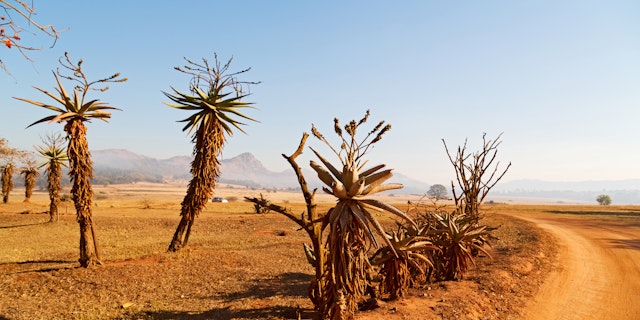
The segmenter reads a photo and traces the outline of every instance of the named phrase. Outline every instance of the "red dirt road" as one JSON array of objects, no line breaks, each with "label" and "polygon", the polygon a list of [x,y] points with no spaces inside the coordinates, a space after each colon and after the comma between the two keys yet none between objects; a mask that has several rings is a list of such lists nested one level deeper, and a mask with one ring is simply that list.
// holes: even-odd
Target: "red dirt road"
[{"label": "red dirt road", "polygon": [[588,215],[577,215],[559,211],[549,214],[513,214],[519,217],[532,222],[550,233],[558,239],[559,249],[557,264],[548,279],[544,282],[534,300],[530,303],[525,311],[525,318],[531,320],[570,319],[640,319],[640,218],[637,213],[620,216],[618,212],[594,212]]}]

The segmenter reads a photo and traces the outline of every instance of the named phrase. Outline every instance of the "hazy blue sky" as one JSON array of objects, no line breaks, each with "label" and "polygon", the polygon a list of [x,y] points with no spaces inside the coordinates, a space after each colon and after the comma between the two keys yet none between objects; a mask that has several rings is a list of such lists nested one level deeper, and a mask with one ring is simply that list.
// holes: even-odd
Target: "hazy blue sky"
[{"label": "hazy blue sky", "polygon": [[[15,96],[51,102],[31,86],[53,89],[55,84],[51,71],[66,50],[76,60],[82,57],[86,74],[95,79],[120,72],[130,81],[112,85],[110,90],[96,97],[122,109],[114,112],[109,123],[99,121],[88,124],[91,149],[122,148],[159,159],[191,154],[192,144],[178,121],[190,114],[165,106],[163,91],[188,88],[189,77],[172,69],[184,64],[183,56],[191,59],[210,58],[215,50],[224,59],[234,56],[233,70],[253,67],[242,79],[263,82],[252,87],[251,101],[259,108],[246,113],[258,120],[229,139],[222,156],[227,159],[249,150],[273,171],[290,169],[280,154],[294,151],[303,131],[309,131],[312,123],[331,137],[334,116],[346,122],[371,110],[371,126],[383,119],[392,124],[393,128],[370,154],[371,164],[384,163],[400,172],[426,182],[448,184],[453,176],[441,139],[453,149],[468,137],[470,150],[479,149],[483,132],[491,138],[504,131],[498,158],[503,163],[514,163],[504,181],[526,178],[559,181],[640,178],[640,1],[175,1],[57,1],[34,0],[39,20],[65,30],[55,47],[49,50],[49,40],[39,34],[44,50],[30,54],[35,63],[26,62],[14,49],[0,48],[0,54],[14,77],[0,74],[0,135],[16,147],[29,148],[48,132],[62,132],[61,124],[40,124],[25,130],[27,125],[50,114],[47,110],[11,99]],[[308,144],[323,149],[318,141],[310,139]],[[301,162],[307,165],[310,151]]]}]

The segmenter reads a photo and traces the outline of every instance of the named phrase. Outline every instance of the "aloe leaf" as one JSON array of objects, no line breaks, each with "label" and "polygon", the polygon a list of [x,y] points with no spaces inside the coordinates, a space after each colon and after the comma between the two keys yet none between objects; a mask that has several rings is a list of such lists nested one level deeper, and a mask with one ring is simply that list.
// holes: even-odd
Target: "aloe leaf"
[{"label": "aloe leaf", "polygon": [[361,199],[359,201],[368,205],[387,211],[396,215],[408,221],[409,222],[414,226],[417,224],[408,216],[403,212],[396,208],[392,206],[375,199]]},{"label": "aloe leaf", "polygon": [[355,202],[351,201],[347,203],[354,217],[360,226],[367,231],[367,233],[370,239],[373,243],[375,247],[378,247],[377,241],[374,234],[373,233],[367,222],[367,219],[365,215],[359,206]]},{"label": "aloe leaf", "polygon": [[368,176],[381,169],[385,167],[387,165],[383,164],[382,164],[375,166],[362,172],[361,175],[362,176]]},{"label": "aloe leaf", "polygon": [[318,158],[338,180],[343,181],[342,173],[336,169],[333,165],[320,155],[317,151],[312,148],[310,148],[312,151]]},{"label": "aloe leaf", "polygon": [[370,222],[371,222],[374,227],[383,238],[390,249],[393,253],[395,257],[399,257],[393,245],[388,237],[386,237],[386,233],[381,225],[378,220],[374,217],[370,211],[369,211],[364,207],[360,207],[362,211]]},{"label": "aloe leaf", "polygon": [[311,159],[310,164],[310,165],[316,172],[321,181],[327,185],[327,186],[332,187],[336,182],[332,175],[324,168],[312,160]]}]

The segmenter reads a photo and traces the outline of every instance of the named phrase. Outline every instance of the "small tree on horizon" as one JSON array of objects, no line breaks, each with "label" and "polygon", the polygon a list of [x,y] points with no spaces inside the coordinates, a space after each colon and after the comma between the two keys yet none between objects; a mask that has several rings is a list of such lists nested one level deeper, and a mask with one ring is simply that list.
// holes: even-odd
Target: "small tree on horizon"
[{"label": "small tree on horizon", "polygon": [[432,184],[427,192],[428,196],[437,199],[435,200],[446,199],[448,195],[448,193],[447,188],[443,185],[439,184],[434,184],[433,186]]},{"label": "small tree on horizon", "polygon": [[600,205],[607,206],[611,204],[612,202],[612,200],[610,196],[605,194],[602,194],[598,196],[596,200]]}]

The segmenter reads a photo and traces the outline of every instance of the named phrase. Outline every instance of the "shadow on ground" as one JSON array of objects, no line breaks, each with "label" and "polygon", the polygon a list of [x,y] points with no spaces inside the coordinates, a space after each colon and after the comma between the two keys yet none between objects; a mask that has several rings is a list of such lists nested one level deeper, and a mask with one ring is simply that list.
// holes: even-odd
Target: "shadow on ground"
[{"label": "shadow on ground", "polygon": [[274,306],[261,308],[240,310],[232,310],[228,307],[209,310],[202,313],[164,311],[158,312],[145,312],[131,316],[131,319],[192,319],[196,320],[215,319],[223,320],[232,319],[298,319],[298,315],[302,319],[314,319],[316,316],[312,310],[301,310],[300,308],[288,306]]},{"label": "shadow on ground", "polygon": [[77,267],[77,261],[63,260],[28,260],[30,261],[16,262],[6,262],[0,263],[0,266],[9,268],[8,272],[1,272],[7,274],[16,274],[34,272],[48,272],[61,270],[66,269],[72,269]]},{"label": "shadow on ground", "polygon": [[[226,306],[209,310],[202,312],[180,311],[144,311],[130,316],[131,319],[241,319],[271,319],[275,318],[282,319],[313,319],[317,316],[314,310],[287,305],[278,305],[276,301],[273,305],[250,308],[235,309],[231,306]],[[256,280],[254,284],[242,291],[231,293],[226,296],[224,300],[225,304],[237,303],[244,300],[251,301],[273,297],[284,296],[290,297],[295,296],[306,298],[308,297],[308,286],[312,276],[304,273],[283,273],[274,278],[262,279]],[[212,297],[203,297],[203,299],[212,299]]]},{"label": "shadow on ground", "polygon": [[38,225],[44,224],[48,223],[48,221],[44,221],[44,222],[31,223],[27,224],[14,225],[6,226],[0,226],[0,229],[8,229],[24,227]]}]

